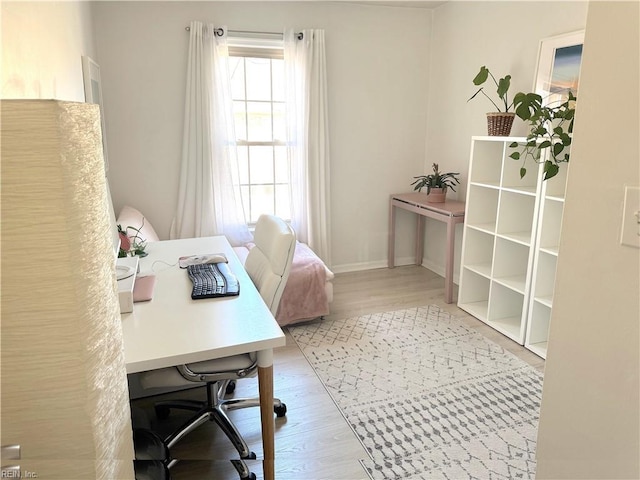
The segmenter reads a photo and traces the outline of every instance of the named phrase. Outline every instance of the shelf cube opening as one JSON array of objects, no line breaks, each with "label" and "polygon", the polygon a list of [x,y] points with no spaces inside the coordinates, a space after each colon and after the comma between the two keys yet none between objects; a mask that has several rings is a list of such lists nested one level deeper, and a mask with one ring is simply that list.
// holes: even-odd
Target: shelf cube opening
[{"label": "shelf cube opening", "polygon": [[531,237],[535,206],[535,197],[516,193],[503,191],[501,195],[498,216],[497,228],[496,230],[498,234],[504,234],[515,233],[525,238],[528,236],[528,243],[531,243]]},{"label": "shelf cube opening", "polygon": [[488,302],[489,296],[490,280],[476,273],[465,268],[462,273],[461,284],[464,283],[464,288],[460,288],[459,299],[459,303],[464,304],[483,302]]},{"label": "shelf cube opening", "polygon": [[558,249],[560,238],[564,203],[558,201],[546,199],[543,204],[543,219],[541,227],[540,242],[540,246],[546,248],[553,248]]},{"label": "shelf cube opening", "polygon": [[556,257],[550,254],[541,251],[538,256],[535,275],[535,288],[534,297],[547,297],[550,301],[554,291],[557,261]]},{"label": "shelf cube opening", "polygon": [[544,181],[545,187],[545,196],[549,196],[563,199],[565,197],[567,177],[568,169],[570,164],[564,163],[560,163],[559,166],[559,171],[555,176],[548,180]]},{"label": "shelf cube opening", "polygon": [[522,343],[523,339],[523,332],[522,328],[523,324],[523,315],[524,295],[516,292],[506,287],[492,281],[488,315],[488,321],[495,328]]},{"label": "shelf cube opening", "polygon": [[506,145],[505,159],[503,167],[502,182],[502,186],[506,188],[520,189],[527,192],[535,193],[540,177],[540,166],[530,161],[524,165],[527,171],[524,177],[520,178],[520,170],[523,165],[522,160],[515,160],[509,157],[512,152],[521,151],[521,148],[512,148]]},{"label": "shelf cube opening", "polygon": [[509,279],[518,285],[513,287],[524,294],[524,289],[529,262],[530,249],[526,246],[503,238],[496,238],[495,256],[493,268],[493,278],[498,279]]},{"label": "shelf cube opening", "polygon": [[495,237],[490,234],[469,228],[465,234],[466,236],[464,242],[464,262],[466,265],[477,266],[488,266],[489,274],[491,269],[490,266],[493,259],[494,241]]},{"label": "shelf cube opening", "polygon": [[469,192],[465,220],[468,225],[479,226],[491,231],[495,231],[497,209],[498,205],[498,196],[499,192],[495,189],[471,185]]},{"label": "shelf cube opening", "polygon": [[500,185],[500,179],[502,160],[504,152],[504,142],[499,142],[476,141],[472,143],[472,150],[471,155],[473,159],[471,166],[470,178],[474,178],[474,182],[496,185]]},{"label": "shelf cube opening", "polygon": [[548,335],[550,323],[551,309],[547,306],[535,301],[533,303],[533,309],[531,317],[531,322],[528,333],[527,344],[536,344],[548,341]]}]

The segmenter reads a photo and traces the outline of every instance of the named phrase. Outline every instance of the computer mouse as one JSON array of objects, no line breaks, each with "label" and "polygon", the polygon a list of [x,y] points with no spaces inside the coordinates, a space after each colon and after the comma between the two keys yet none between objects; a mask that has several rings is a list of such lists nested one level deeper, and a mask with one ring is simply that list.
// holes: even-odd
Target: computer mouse
[{"label": "computer mouse", "polygon": [[214,254],[196,255],[184,257],[180,257],[179,262],[180,268],[185,268],[191,265],[205,264],[218,263],[227,263],[228,261],[226,257],[223,253]]},{"label": "computer mouse", "polygon": [[212,254],[210,255],[206,255],[203,257],[203,261],[200,263],[227,263],[228,261],[225,255],[223,254]]}]

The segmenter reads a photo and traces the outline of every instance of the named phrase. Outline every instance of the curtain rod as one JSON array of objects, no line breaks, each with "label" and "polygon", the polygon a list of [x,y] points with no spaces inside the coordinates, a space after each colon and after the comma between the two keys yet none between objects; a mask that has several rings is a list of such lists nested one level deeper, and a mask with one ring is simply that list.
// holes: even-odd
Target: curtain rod
[{"label": "curtain rod", "polygon": [[[228,33],[233,34],[235,33],[246,34],[273,35],[276,36],[283,36],[283,33],[269,32],[249,31],[233,30],[229,30]],[[214,32],[216,36],[224,36],[224,28],[214,28]],[[299,31],[296,35],[298,40],[303,40],[303,33]],[[190,27],[189,26],[185,27],[185,31],[190,31]]]}]

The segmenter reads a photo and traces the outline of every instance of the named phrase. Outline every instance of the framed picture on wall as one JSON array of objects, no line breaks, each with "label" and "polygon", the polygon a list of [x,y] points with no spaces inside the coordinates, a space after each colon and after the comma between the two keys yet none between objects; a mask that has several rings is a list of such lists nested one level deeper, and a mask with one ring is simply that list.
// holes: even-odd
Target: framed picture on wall
[{"label": "framed picture on wall", "polygon": [[99,105],[100,109],[100,115],[102,135],[103,152],[105,171],[107,173],[109,164],[108,161],[105,122],[102,97],[100,73],[100,66],[88,56],[82,56],[82,65],[84,86],[85,98],[85,102]]},{"label": "framed picture on wall", "polygon": [[534,87],[534,91],[542,96],[545,105],[566,100],[570,90],[577,98],[584,37],[584,30],[582,30],[543,39],[540,43],[537,70]]}]

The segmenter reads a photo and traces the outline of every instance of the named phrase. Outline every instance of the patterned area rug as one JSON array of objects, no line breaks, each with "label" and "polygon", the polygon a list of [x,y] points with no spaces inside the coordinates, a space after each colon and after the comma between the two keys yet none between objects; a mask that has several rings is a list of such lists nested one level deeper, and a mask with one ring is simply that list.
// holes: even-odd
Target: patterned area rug
[{"label": "patterned area rug", "polygon": [[537,428],[542,388],[542,375],[533,368],[438,307],[433,305],[338,320],[325,320],[289,327],[289,330],[371,457],[360,460],[372,479],[499,479],[534,478]]}]

